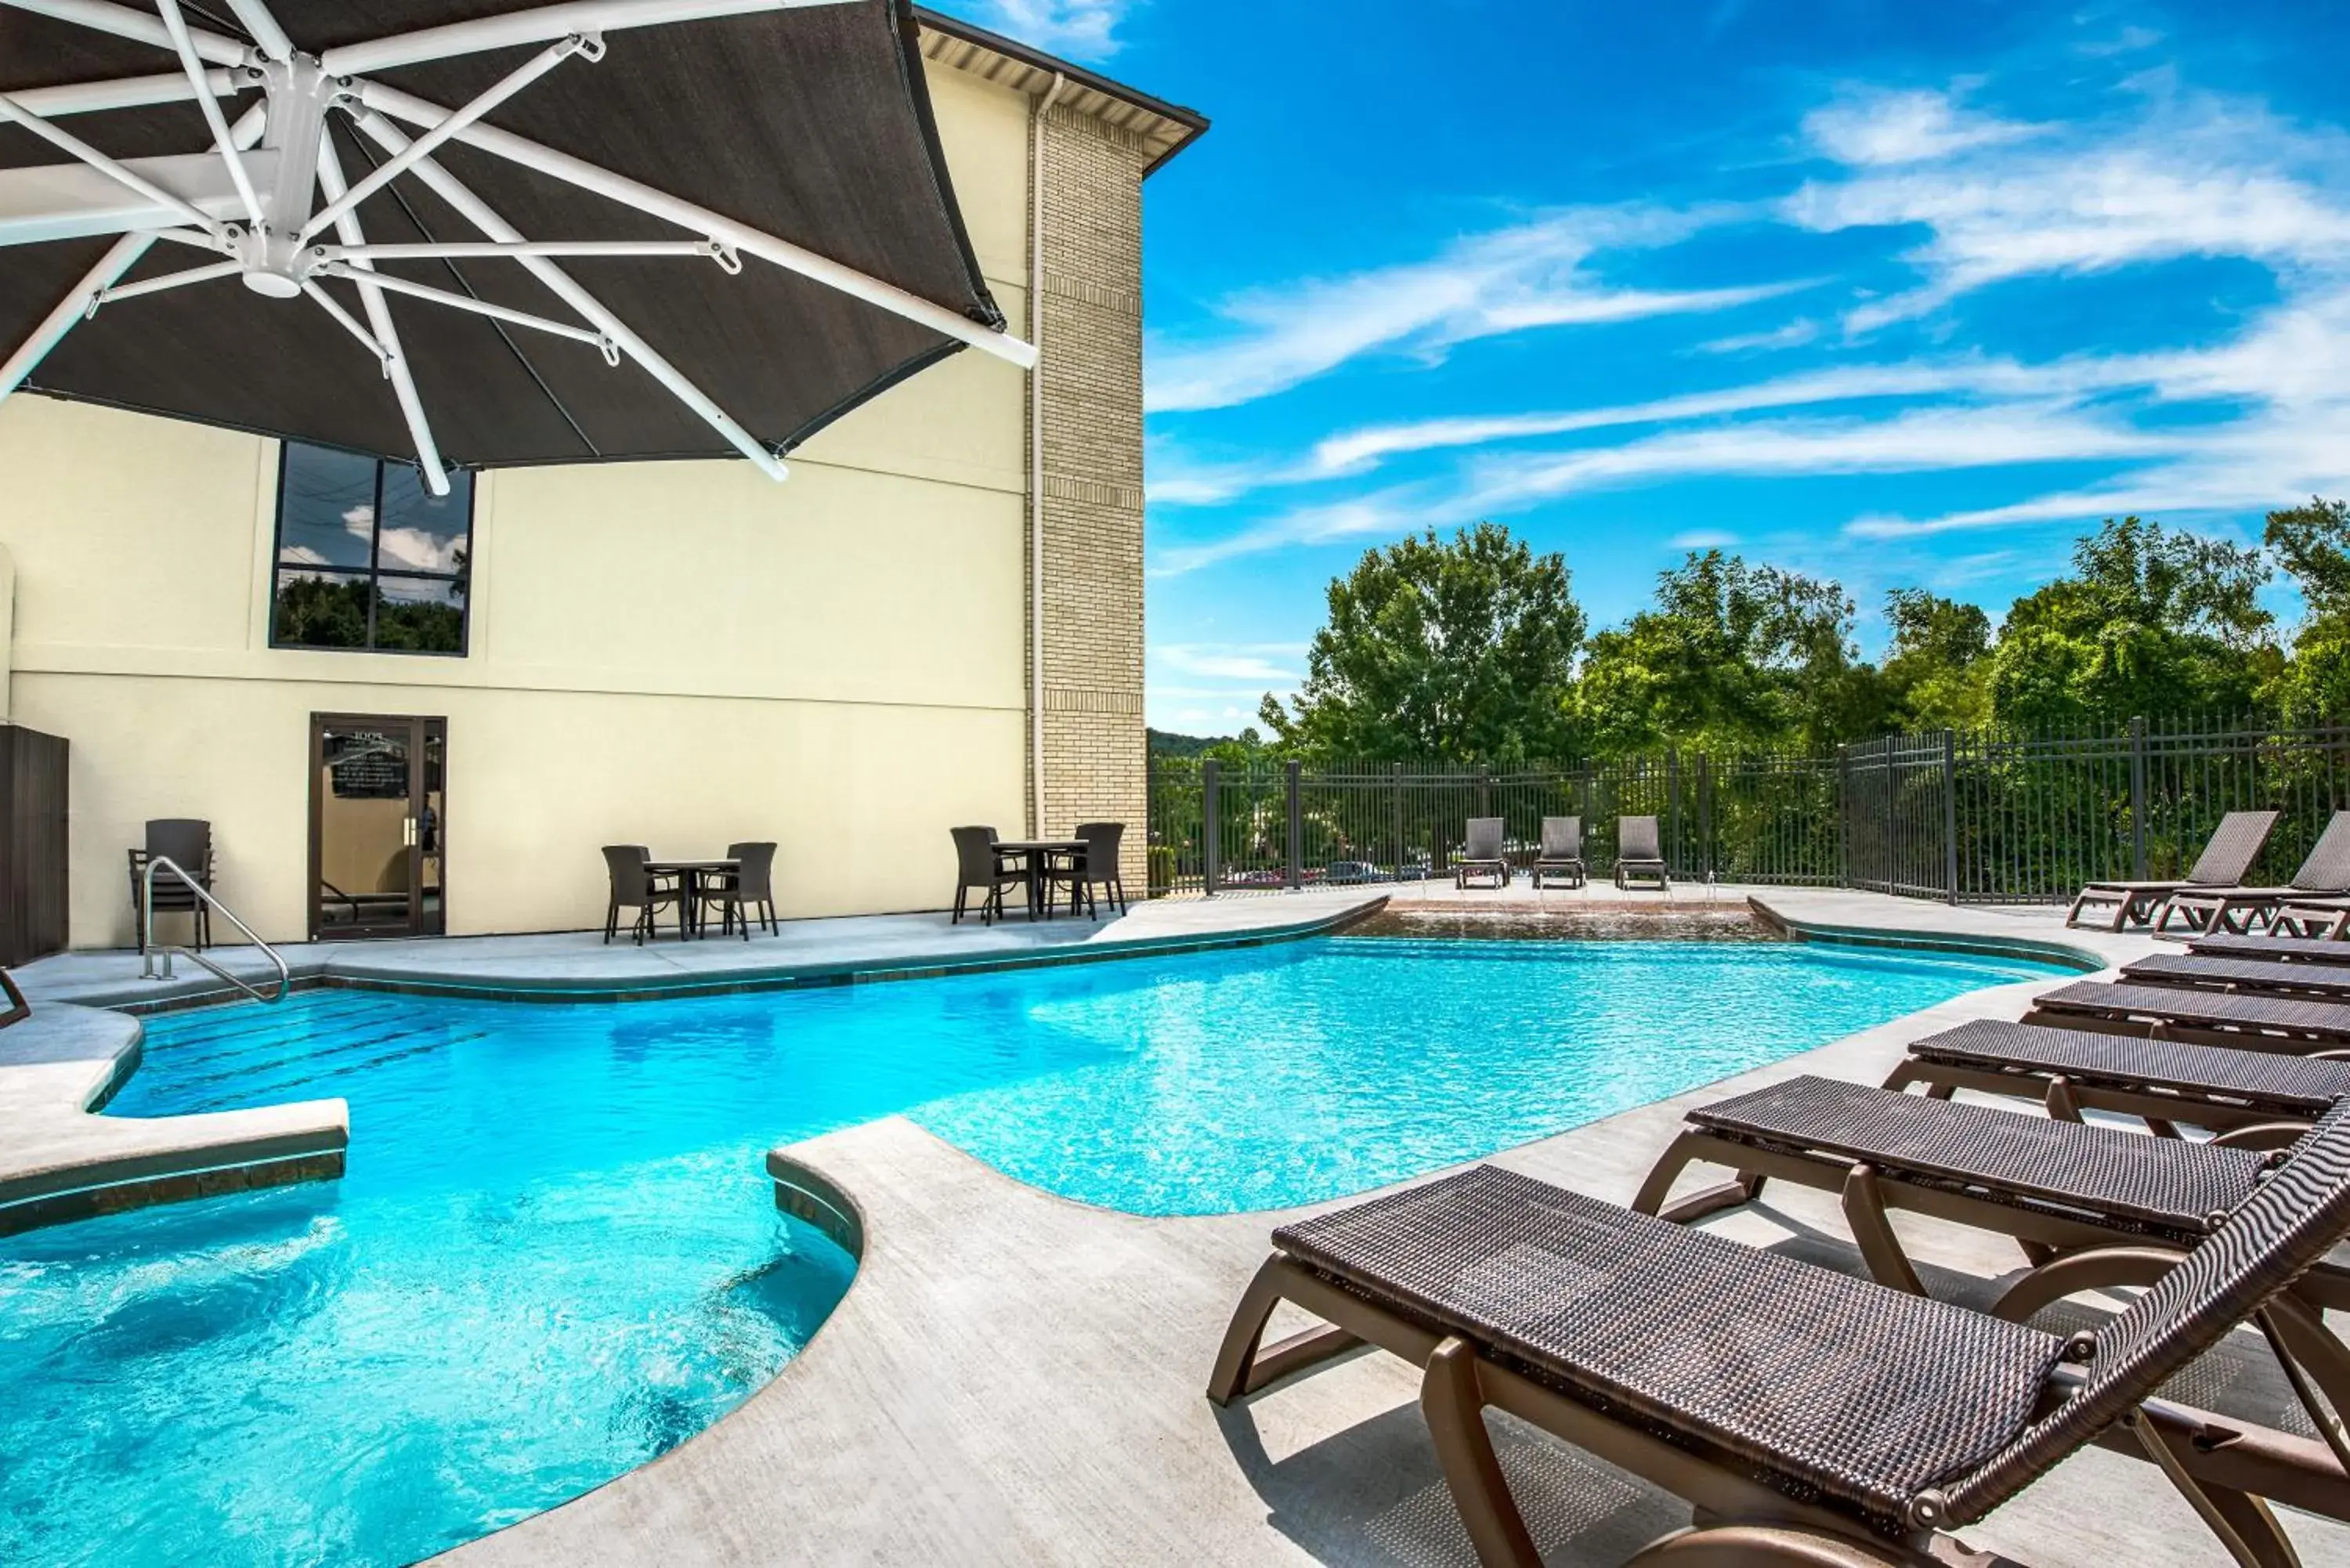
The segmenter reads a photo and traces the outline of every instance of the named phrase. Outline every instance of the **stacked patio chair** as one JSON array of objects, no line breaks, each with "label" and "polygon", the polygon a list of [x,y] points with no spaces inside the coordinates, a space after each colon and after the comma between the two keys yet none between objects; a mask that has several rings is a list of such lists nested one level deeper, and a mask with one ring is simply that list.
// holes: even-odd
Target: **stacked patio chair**
[{"label": "stacked patio chair", "polygon": [[[200,819],[158,819],[146,822],[144,846],[128,851],[130,897],[138,950],[145,954],[147,931],[145,901],[149,862],[166,857],[207,892],[212,890],[214,872],[213,846],[209,822]],[[153,913],[186,913],[192,918],[193,946],[199,952],[211,944],[210,908],[184,881],[167,871],[156,876],[153,889]]]},{"label": "stacked patio chair", "polygon": [[[2350,1231],[2350,1106],[2336,1106],[2272,1168],[2239,1149],[2141,1197],[2154,1206],[2206,1196],[2215,1203],[2158,1248],[2092,1246],[1984,1314],[1804,1263],[1486,1165],[1284,1227],[1238,1306],[1210,1376],[1208,1397],[1220,1406],[1372,1345],[1423,1367],[1420,1405],[1456,1506],[1482,1563],[1532,1568],[1541,1561],[1492,1449],[1482,1412],[1492,1405],[1683,1497],[1696,1522],[1638,1555],[1638,1564],[1918,1568],[1950,1561],[1942,1532],[1980,1520],[2079,1449],[2100,1442],[2151,1457],[2245,1568],[2297,1562],[2265,1499],[2343,1516],[2349,1445],[2320,1404],[2350,1399],[2350,1364],[2300,1282]],[[2323,1441],[2205,1416],[2161,1397],[2165,1384],[2243,1324],[2259,1322]],[[2033,1312],[2081,1290],[2150,1286],[2119,1314],[2068,1337],[2027,1326]],[[1285,1300],[1329,1324],[1263,1346],[1266,1319]],[[1979,1109],[1892,1095],[1933,1115]],[[1938,1192],[1952,1172],[1923,1169],[1919,1189]]]},{"label": "stacked patio chair", "polygon": [[1056,855],[1045,867],[1044,878],[1049,913],[1054,888],[1066,887],[1073,914],[1082,904],[1089,919],[1098,915],[1094,888],[1107,889],[1115,910],[1123,914],[1127,909],[1120,864],[1124,824],[1120,823],[1079,824],[1071,836],[1086,846],[1075,855]]},{"label": "stacked patio chair", "polygon": [[1029,868],[1024,857],[1004,857],[996,850],[997,833],[991,826],[954,826],[951,831],[958,860],[958,884],[952,903],[952,923],[959,923],[965,917],[967,895],[975,888],[984,894],[979,913],[984,926],[1004,914],[1003,892],[1008,888],[1027,888],[1030,885]]},{"label": "stacked patio chair", "polygon": [[2350,966],[2189,952],[2153,954],[2124,963],[2118,972],[2123,982],[2268,994],[2297,995],[2337,1002],[2350,1002]]},{"label": "stacked patio chair", "polygon": [[684,937],[687,914],[679,880],[673,877],[657,877],[649,870],[650,850],[644,846],[604,846],[601,852],[607,863],[610,890],[604,940],[608,945],[618,934],[619,914],[623,909],[635,910],[630,931],[633,943],[641,946],[648,938],[658,936],[656,915],[662,907],[672,908],[677,913],[681,940]]},{"label": "stacked patio chair", "polygon": [[1619,816],[1617,824],[1617,850],[1614,870],[1614,883],[1618,889],[1628,888],[1635,880],[1652,880],[1659,891],[1669,888],[1669,869],[1661,853],[1659,820],[1655,815]]},{"label": "stacked patio chair", "polygon": [[2350,1051],[2350,1004],[2291,996],[2160,985],[2080,981],[2035,996],[2022,1022],[2078,1029],[2215,1044],[2304,1054]]},{"label": "stacked patio chair", "polygon": [[1579,889],[1586,884],[1587,871],[1582,852],[1582,820],[1580,816],[1544,816],[1542,820],[1540,851],[1533,868],[1532,884],[1536,890],[1543,888],[1546,878],[1567,877],[1567,887]]},{"label": "stacked patio chair", "polygon": [[1457,888],[1467,888],[1472,878],[1492,877],[1493,888],[1506,887],[1510,879],[1510,868],[1504,853],[1504,823],[1503,818],[1468,818],[1464,848],[1454,861]]},{"label": "stacked patio chair", "polygon": [[2262,847],[2280,814],[2273,811],[2239,811],[2227,814],[2184,880],[2106,881],[2085,883],[2067,911],[2066,926],[2079,925],[2085,909],[2094,905],[2110,905],[2113,911],[2104,929],[2117,932],[2126,925],[2146,923],[2169,899],[2181,891],[2238,888]]},{"label": "stacked patio chair", "polygon": [[2184,943],[2187,952],[2197,955],[2324,964],[2350,965],[2350,942],[2315,938],[2275,935],[2237,935],[2226,933],[2205,933],[2189,937]]},{"label": "stacked patio chair", "polygon": [[2338,935],[2341,923],[2350,917],[2350,811],[2336,811],[2288,885],[2281,887],[2198,888],[2176,891],[2163,904],[2154,926],[2158,932],[2168,929],[2174,914],[2198,931],[2248,933],[2254,919],[2273,928],[2287,910],[2293,911],[2293,929],[2309,923],[2331,936]]}]

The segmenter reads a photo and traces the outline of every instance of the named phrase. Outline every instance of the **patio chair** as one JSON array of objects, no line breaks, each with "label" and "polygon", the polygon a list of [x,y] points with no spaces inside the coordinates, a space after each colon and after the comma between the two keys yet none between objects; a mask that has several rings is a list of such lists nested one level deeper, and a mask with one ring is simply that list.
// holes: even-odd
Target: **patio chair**
[{"label": "patio chair", "polygon": [[[2232,1212],[2267,1180],[2278,1143],[2299,1147],[2312,1134],[2309,1126],[2249,1127],[2196,1141],[1804,1075],[1687,1112],[1683,1129],[1647,1177],[1631,1207],[1683,1224],[1755,1201],[1772,1178],[1838,1194],[1856,1244],[1873,1278],[1908,1292],[1926,1293],[1887,1218],[1897,1207],[2016,1240],[2034,1264],[2006,1293],[2037,1291],[2036,1276],[2082,1249],[2119,1245],[2189,1250],[2210,1233],[2212,1216]],[[2319,1307],[2350,1310],[2350,1267],[2320,1262],[2295,1288]],[[1734,1179],[1669,1203],[1678,1178],[1693,1163],[1727,1167]],[[2336,1105],[2319,1118],[2350,1134],[2350,1105]]]},{"label": "patio chair", "polygon": [[2223,933],[2199,933],[2185,940],[2185,950],[2195,955],[2322,964],[2350,965],[2350,942],[2316,938],[2272,935],[2243,936]]},{"label": "patio chair", "polygon": [[772,889],[772,866],[777,845],[772,842],[730,844],[726,857],[738,863],[734,873],[702,877],[697,888],[697,924],[713,903],[722,912],[722,935],[732,930],[739,919],[743,940],[748,941],[754,918],[764,929],[779,935],[774,911]]},{"label": "patio chair", "polygon": [[2153,954],[2124,963],[2118,971],[2124,982],[2262,994],[2298,995],[2319,1000],[2350,1002],[2350,966],[2239,958],[2192,952]]},{"label": "patio chair", "polygon": [[[2350,811],[2335,811],[2288,885],[2282,887],[2240,887],[2181,889],[2166,899],[2154,923],[2157,932],[2168,929],[2173,915],[2181,916],[2193,930],[2248,933],[2254,919],[2273,927],[2282,906],[2306,908],[2303,900],[2337,898],[2350,893]],[[2321,922],[2330,928],[2337,918],[2335,909],[2327,906]]]},{"label": "patio chair", "polygon": [[2262,995],[2152,985],[2082,981],[2035,996],[2022,1022],[2306,1054],[2350,1050],[2350,1005],[2289,996]]},{"label": "patio chair", "polygon": [[684,937],[687,916],[679,882],[674,877],[657,877],[647,868],[650,852],[643,846],[604,846],[601,850],[607,863],[611,891],[603,939],[608,945],[616,937],[619,914],[624,908],[636,910],[631,929],[632,940],[640,947],[648,937],[657,937],[656,911],[666,905],[677,910],[681,940]]},{"label": "patio chair", "polygon": [[[214,870],[209,822],[200,819],[158,819],[146,822],[144,846],[128,852],[130,897],[135,935],[141,955],[146,951],[147,923],[143,907],[148,863],[157,857],[168,858],[207,892],[212,890]],[[155,877],[153,910],[155,914],[183,913],[192,916],[193,946],[199,952],[212,942],[208,905],[180,878],[165,872]]]},{"label": "patio chair", "polygon": [[1617,851],[1614,872],[1615,887],[1627,889],[1635,880],[1653,879],[1659,891],[1669,889],[1669,868],[1661,855],[1659,819],[1653,815],[1619,816],[1617,826]]},{"label": "patio chair", "polygon": [[1587,871],[1582,854],[1582,820],[1580,816],[1545,817],[1542,819],[1540,852],[1533,868],[1533,887],[1539,891],[1544,887],[1545,877],[1567,877],[1569,888],[1580,888],[1586,884]]},{"label": "patio chair", "polygon": [[1931,1096],[1947,1099],[1957,1088],[2036,1101],[2054,1117],[2079,1122],[2085,1108],[2138,1116],[2158,1136],[2177,1137],[2180,1122],[2220,1132],[2251,1127],[2314,1122],[2337,1100],[2350,1096],[2350,1062],[1977,1019],[1913,1043],[1882,1086],[1895,1092],[1923,1085]]},{"label": "patio chair", "polygon": [[1094,889],[1102,887],[1109,891],[1115,911],[1126,913],[1120,861],[1124,825],[1120,823],[1092,823],[1076,826],[1071,836],[1084,843],[1085,848],[1076,854],[1055,856],[1046,866],[1044,879],[1048,914],[1055,887],[1067,887],[1073,914],[1082,901],[1088,918],[1098,917]]},{"label": "patio chair", "polygon": [[1472,877],[1492,877],[1493,888],[1506,888],[1512,876],[1503,847],[1504,824],[1503,818],[1482,817],[1467,819],[1465,842],[1461,852],[1454,859],[1456,888],[1466,888]]},{"label": "patio chair", "polygon": [[[2158,1397],[2166,1381],[2256,1318],[2334,1399],[2345,1393],[2331,1340],[2288,1286],[2350,1229],[2350,1126],[2338,1112],[2187,1255],[2095,1254],[2073,1277],[2151,1285],[2124,1311],[2069,1337],[1912,1294],[1645,1216],[1490,1165],[1281,1228],[1231,1323],[1207,1390],[1219,1406],[1373,1345],[1423,1367],[1420,1405],[1458,1512],[1486,1568],[1534,1568],[1540,1561],[1483,1424],[1490,1405],[1687,1500],[1695,1521],[1635,1557],[1633,1568],[1852,1568],[1951,1563],[1940,1533],[1976,1521],[2093,1441],[2150,1456],[2247,1568],[2297,1560],[2262,1498],[2339,1512],[2344,1468],[2338,1431],[2322,1420],[2323,1443],[2200,1413]],[[1285,1300],[1330,1324],[1259,1349],[1266,1317]]]},{"label": "patio chair", "polygon": [[951,923],[959,923],[965,914],[968,891],[977,888],[985,892],[979,913],[984,926],[1003,916],[1003,890],[1007,888],[1029,888],[1029,871],[1025,857],[1003,857],[996,849],[997,833],[992,826],[958,826],[951,829],[958,858],[958,884],[953,901]]},{"label": "patio chair", "polygon": [[2183,890],[2228,888],[2239,886],[2262,847],[2280,814],[2272,810],[2228,812],[2184,879],[2137,881],[2094,881],[2084,884],[2067,911],[2066,926],[2079,925],[2085,907],[2108,903],[2115,910],[2104,929],[2118,932],[2127,924],[2147,922],[2169,898]]}]

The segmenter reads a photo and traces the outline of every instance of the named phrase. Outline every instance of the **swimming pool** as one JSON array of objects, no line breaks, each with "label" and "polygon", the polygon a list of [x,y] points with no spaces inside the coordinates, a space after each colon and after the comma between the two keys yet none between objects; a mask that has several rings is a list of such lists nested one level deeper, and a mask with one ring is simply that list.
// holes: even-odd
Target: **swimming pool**
[{"label": "swimming pool", "polygon": [[344,1095],[352,1107],[348,1173],[341,1179],[143,1210],[0,1240],[0,1559],[12,1563],[408,1562],[555,1504],[666,1450],[740,1402],[803,1346],[850,1282],[854,1262],[812,1229],[775,1213],[760,1158],[773,1145],[899,1111],[1010,1175],[1077,1199],[1151,1215],[1255,1209],[1330,1198],[1482,1155],[1711,1081],[1986,984],[2047,976],[2036,964],[1809,947],[1662,943],[1444,942],[1336,938],[1257,948],[874,985],[618,1005],[450,1000],[340,990],[149,1020],[145,1060],[109,1111],[154,1116]]}]

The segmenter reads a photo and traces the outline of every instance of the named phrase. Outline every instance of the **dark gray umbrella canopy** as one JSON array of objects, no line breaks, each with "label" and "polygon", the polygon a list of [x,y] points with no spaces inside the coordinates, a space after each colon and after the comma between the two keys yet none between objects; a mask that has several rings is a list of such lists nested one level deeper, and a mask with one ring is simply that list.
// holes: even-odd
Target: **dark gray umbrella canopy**
[{"label": "dark gray umbrella canopy", "polygon": [[[612,31],[601,61],[571,58],[491,111],[485,121],[789,242],[991,329],[1003,326],[967,240],[931,115],[912,12],[903,0],[853,2]],[[108,304],[50,350],[24,384],[35,390],[405,459],[416,450],[391,387],[364,348],[308,300],[265,298],[231,277]],[[866,399],[963,345],[940,330],[801,275],[745,256],[736,275],[700,258],[597,256],[563,259],[561,267],[769,450],[784,452]],[[598,348],[396,295],[385,296],[439,449],[451,464],[474,466],[734,454],[734,446],[629,358],[614,368]],[[433,158],[530,241],[674,240],[691,231],[455,141]],[[0,8],[0,93],[168,72],[177,65],[171,51],[22,10]],[[313,53],[394,34],[537,7],[525,0],[281,0],[276,16],[298,49]],[[114,244],[108,234],[0,248],[0,356],[26,339]],[[186,101],[75,114],[54,121],[116,160],[198,151],[213,144],[195,103]],[[383,274],[564,321],[577,317],[513,259],[379,260]],[[411,172],[359,206],[369,244],[481,240],[483,234]],[[535,44],[375,70],[370,79],[452,109],[471,99],[544,47]],[[330,132],[343,171],[355,182],[387,155],[338,113]],[[63,162],[57,149],[14,123],[0,126],[0,169]],[[216,260],[182,245],[158,244],[122,278],[129,284]],[[243,38],[224,5],[188,5],[190,25]],[[357,317],[351,284],[321,284]],[[223,104],[229,118],[259,99],[250,92]]]}]

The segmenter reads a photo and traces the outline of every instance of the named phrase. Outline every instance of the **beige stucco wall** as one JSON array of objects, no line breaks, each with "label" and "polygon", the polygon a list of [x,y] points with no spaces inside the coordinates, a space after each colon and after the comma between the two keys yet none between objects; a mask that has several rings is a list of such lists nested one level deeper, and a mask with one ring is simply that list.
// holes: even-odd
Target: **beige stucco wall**
[{"label": "beige stucco wall", "polygon": [[[448,719],[448,912],[452,932],[581,928],[603,918],[602,843],[645,842],[664,855],[713,854],[735,837],[778,840],[778,903],[785,915],[938,908],[952,889],[948,826],[1023,819],[1024,754],[1024,378],[993,357],[963,352],[895,388],[799,449],[780,487],[735,461],[500,471],[477,484],[469,656],[460,659],[274,650],[266,647],[276,450],[257,438],[23,395],[0,405],[0,545],[16,565],[11,716],[73,742],[73,941],[86,947],[130,939],[123,857],[149,816],[200,815],[213,822],[223,895],[270,938],[300,938],[306,928],[308,717],[314,711],[433,715]],[[1015,331],[1025,331],[1027,99],[933,68],[933,100],[974,247]]]}]

